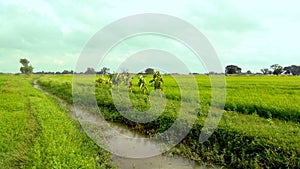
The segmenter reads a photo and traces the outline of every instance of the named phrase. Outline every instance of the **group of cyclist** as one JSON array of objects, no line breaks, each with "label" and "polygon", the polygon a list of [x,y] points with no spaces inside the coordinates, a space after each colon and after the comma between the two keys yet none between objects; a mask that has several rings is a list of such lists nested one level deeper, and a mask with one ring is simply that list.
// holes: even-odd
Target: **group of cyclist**
[{"label": "group of cyclist", "polygon": [[[106,81],[103,75],[98,79],[95,81],[99,83],[100,87],[103,87],[104,84],[108,84],[111,88],[113,84],[117,86],[123,83],[127,86],[128,86],[130,92],[132,92],[132,88],[133,84],[132,83],[133,77],[131,77],[129,72],[125,72],[127,73],[118,74],[120,73],[113,74],[109,74],[108,76],[108,80]],[[163,84],[163,80],[162,76],[159,71],[157,71],[153,74],[153,78],[148,82],[152,85],[153,85],[155,91],[159,91],[160,93],[160,95],[163,91],[162,84]],[[148,93],[148,90],[146,81],[143,75],[140,75],[139,78],[138,85],[140,89],[144,94]]]}]

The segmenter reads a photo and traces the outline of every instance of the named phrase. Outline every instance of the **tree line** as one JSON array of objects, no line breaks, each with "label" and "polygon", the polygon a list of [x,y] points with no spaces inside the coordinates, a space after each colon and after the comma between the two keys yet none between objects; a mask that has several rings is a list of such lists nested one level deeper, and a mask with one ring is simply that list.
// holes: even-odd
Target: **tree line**
[{"label": "tree line", "polygon": [[[300,74],[300,66],[294,65],[284,67],[278,64],[274,64],[267,68],[262,68],[260,71],[262,72],[257,74],[261,74],[268,75],[274,74],[272,75],[278,75],[282,74],[289,75],[299,76]],[[242,74],[242,68],[239,67],[235,65],[229,65],[225,67],[225,74]],[[249,70],[245,73],[248,74],[252,74],[250,70]]]},{"label": "tree line", "polygon": [[[261,73],[256,73],[258,74],[262,74],[267,75],[271,74],[276,75],[284,74],[288,75],[292,75],[296,76],[300,75],[300,66],[294,65],[284,67],[278,64],[273,64],[268,68],[264,68],[260,69]],[[75,72],[72,70],[63,70],[62,72],[56,71],[58,72],[48,72],[42,71],[38,72],[34,72],[34,74],[102,74],[107,75],[105,74],[110,74],[110,69],[106,67],[103,67],[100,71],[96,71],[94,68],[88,67],[85,72]],[[23,65],[20,68],[20,72],[23,74],[32,74],[33,72],[33,68],[30,64],[29,65],[30,61],[24,58],[25,59],[20,59],[20,63]],[[225,68],[225,74],[243,74],[242,72],[242,68],[236,65],[227,65]],[[147,68],[144,72],[138,73],[141,74],[154,74],[154,69],[152,68]],[[245,74],[252,74],[252,73],[249,69]],[[211,72],[208,74],[212,74]]]},{"label": "tree line", "polygon": [[87,68],[87,70],[83,72],[76,72],[72,70],[64,70],[61,72],[58,71],[54,72],[48,71],[48,72],[46,71],[41,71],[32,73],[35,74],[109,74],[109,71],[110,69],[106,67],[104,67],[99,71],[97,71],[93,68],[89,68],[91,67]]}]

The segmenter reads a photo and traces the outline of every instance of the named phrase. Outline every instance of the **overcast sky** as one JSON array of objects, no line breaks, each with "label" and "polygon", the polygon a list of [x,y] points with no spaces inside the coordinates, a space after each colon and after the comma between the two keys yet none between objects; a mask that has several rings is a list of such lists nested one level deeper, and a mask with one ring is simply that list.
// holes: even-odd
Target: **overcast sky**
[{"label": "overcast sky", "polygon": [[[75,69],[79,55],[85,45],[94,34],[105,26],[121,18],[135,14],[146,13],[160,13],[174,16],[186,21],[193,25],[206,36],[215,49],[223,67],[229,64],[235,64],[241,67],[243,72],[250,70],[257,73],[262,67],[268,67],[272,64],[277,63],[286,66],[293,64],[300,64],[300,30],[300,1],[296,0],[267,1],[253,0],[244,1],[238,0],[228,0],[220,1],[216,0],[206,1],[194,0],[177,2],[153,0],[149,1],[131,0],[100,0],[96,1],[88,0],[80,1],[55,0],[51,1],[35,0],[0,0],[0,72],[19,72],[19,58],[28,58],[36,71],[59,71]],[[169,45],[161,47],[154,45],[167,39],[146,36],[141,39],[132,39],[122,43],[111,52],[111,58],[106,60],[103,65],[114,68],[117,57],[127,57],[144,49],[156,47],[161,50],[172,52],[177,43],[170,41]],[[187,66],[193,71],[206,71],[193,64],[188,56],[183,56],[191,64]],[[182,49],[180,56],[184,53]]]}]

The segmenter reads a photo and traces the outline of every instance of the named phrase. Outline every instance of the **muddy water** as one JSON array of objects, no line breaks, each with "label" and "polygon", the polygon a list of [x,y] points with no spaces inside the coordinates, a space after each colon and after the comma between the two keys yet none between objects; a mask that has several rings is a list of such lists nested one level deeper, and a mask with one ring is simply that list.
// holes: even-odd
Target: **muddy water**
[{"label": "muddy water", "polygon": [[[131,129],[124,125],[116,123],[109,122],[107,126],[101,126],[101,130],[107,133],[104,135],[118,136],[122,135],[127,137],[106,137],[105,139],[109,141],[111,150],[113,148],[115,153],[118,149],[122,152],[135,153],[147,153],[156,152],[161,146],[157,142],[146,139],[142,139],[146,137],[138,132]],[[174,156],[158,155],[153,157],[145,158],[125,158],[124,156],[120,156],[112,154],[112,158],[117,168],[124,169],[193,169],[216,168],[221,168],[217,167],[208,166],[204,164],[200,164],[193,161],[192,160],[175,155]],[[78,112],[81,112],[81,114],[85,114],[84,110],[76,108],[67,104],[62,100],[56,97],[60,105],[70,110],[69,114],[73,119],[78,120]],[[49,95],[46,91],[42,90],[35,79],[34,83],[34,87]]]},{"label": "muddy water", "polygon": [[[216,168],[220,168],[218,167],[209,167],[204,164],[202,164],[202,165],[191,160],[177,155],[172,156],[158,155],[153,157],[140,159],[138,158],[125,158],[117,156],[113,156],[113,159],[117,166],[122,169],[135,169],[133,168],[140,169],[193,169]],[[141,137],[139,138],[144,138],[145,136],[123,125],[114,123],[110,123],[112,127],[116,130],[121,134],[123,134],[131,138],[136,138]],[[151,142],[153,141],[146,140],[142,142],[138,142],[133,139],[132,140],[132,142],[128,142],[128,147],[132,147],[137,146],[140,144],[146,145],[144,147],[144,151],[150,151],[158,146],[156,142]]]}]

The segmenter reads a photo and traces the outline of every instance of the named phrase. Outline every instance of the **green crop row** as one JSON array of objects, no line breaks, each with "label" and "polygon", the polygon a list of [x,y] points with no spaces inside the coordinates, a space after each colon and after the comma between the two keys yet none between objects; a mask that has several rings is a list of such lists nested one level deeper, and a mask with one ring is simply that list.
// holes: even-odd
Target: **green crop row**
[{"label": "green crop row", "polygon": [[[225,110],[239,112],[245,114],[256,114],[265,118],[277,118],[281,120],[289,121],[300,122],[300,77],[295,77],[253,76],[249,77],[245,76],[226,76],[226,97]],[[40,84],[46,87],[54,83],[59,83],[55,85],[52,85],[53,89],[51,89],[54,94],[72,103],[71,85],[72,76],[47,76],[45,80],[41,79]],[[178,76],[174,78],[171,76],[164,76],[164,93],[167,99],[172,100],[191,100],[195,95],[195,88],[185,89],[185,91],[189,93],[187,98],[182,97],[176,79],[180,79],[180,81],[185,81],[186,76]],[[195,79],[197,82],[201,103],[209,105],[211,100],[211,84],[208,76],[196,76]],[[140,93],[139,87],[135,84],[138,84],[138,79],[136,76],[133,80],[133,93]],[[152,77],[147,75],[145,78],[148,83]],[[149,83],[148,85],[149,93],[153,90]],[[185,87],[191,84],[185,83]]]},{"label": "green crop row", "polygon": [[112,164],[110,154],[97,146],[86,134],[82,132],[80,125],[69,117],[67,111],[61,108],[54,99],[42,93],[38,90],[33,88],[32,82],[34,77],[26,76],[2,75],[0,78],[1,85],[0,92],[0,155],[0,168],[112,168]]},{"label": "green crop row", "polygon": [[[265,118],[277,118],[281,120],[289,121],[300,122],[300,77],[282,76],[276,77],[278,76],[227,76],[225,85],[226,89],[226,97],[225,110],[239,112],[245,114],[256,114]],[[167,98],[173,100],[190,100],[196,93],[195,88],[187,88],[192,85],[186,80],[190,78],[189,76],[164,76],[164,92]],[[211,100],[211,85],[209,76],[195,76],[195,80],[197,81],[201,102],[204,104],[210,104]],[[183,86],[189,86],[183,90],[190,93],[187,98],[182,98],[180,91],[180,86],[177,85],[176,80],[187,81]],[[145,77],[148,81],[151,77],[151,76]],[[135,78],[134,84],[137,84],[137,78]],[[137,88],[136,91],[140,91]]]},{"label": "green crop row", "polygon": [[227,77],[227,94],[226,109],[229,110],[236,111],[244,113],[249,114],[255,113],[262,117],[269,118],[277,118],[281,120],[289,121],[300,122],[300,77],[280,76],[260,76],[256,77],[238,76]]},{"label": "green crop row", "polygon": [[[210,96],[210,87],[209,78],[205,76],[198,76],[197,78],[201,101],[198,110],[191,110],[187,109],[186,116],[188,118],[189,111],[198,111],[198,117],[193,128],[185,139],[174,150],[175,153],[180,153],[193,159],[198,160],[200,159],[231,167],[248,168],[248,167],[255,168],[296,168],[300,166],[300,126],[292,118],[287,121],[281,121],[279,115],[277,120],[272,113],[287,109],[292,108],[290,105],[299,106],[299,102],[294,101],[300,98],[296,95],[299,91],[295,88],[297,83],[293,81],[298,78],[274,77],[227,77],[227,100],[226,105],[230,104],[241,105],[248,103],[257,105],[258,110],[263,109],[269,110],[274,100],[290,100],[289,105],[276,105],[274,112],[267,111],[270,115],[266,118],[262,118],[260,113],[256,111],[252,113],[242,112],[236,109],[231,109],[234,111],[225,111],[217,129],[207,142],[202,144],[197,141],[208,112]],[[166,108],[162,114],[155,120],[144,124],[134,122],[125,118],[117,110],[113,99],[111,95],[112,90],[123,90],[117,88],[111,89],[107,86],[101,87],[96,85],[95,92],[98,105],[102,113],[106,119],[113,121],[121,122],[145,133],[156,134],[163,132],[171,126],[177,117],[181,99],[188,104],[192,99],[181,97],[178,91],[178,85],[173,78],[168,76],[164,78],[164,90],[167,100]],[[70,87],[72,76],[43,76],[40,80],[40,84],[48,91],[59,96],[62,94],[67,101],[72,102],[72,94],[67,86]],[[136,84],[138,79],[133,79],[133,93],[129,94],[131,102],[136,109],[141,110],[146,110],[150,107],[147,95],[142,94]],[[120,101],[121,110],[128,110],[127,114],[132,117],[139,116],[138,112],[130,112],[130,106]],[[282,92],[279,85],[283,86],[282,81],[291,81],[285,86],[285,90],[290,90],[290,93],[282,93],[285,95],[273,94]],[[86,90],[84,83],[87,79],[83,75],[82,84],[82,91]],[[181,127],[185,127],[185,121],[180,122]],[[288,111],[283,111],[283,116],[287,116]],[[88,99],[83,97],[82,101],[87,103]],[[263,104],[259,100],[268,98]],[[295,114],[299,115],[299,110],[293,109],[296,113]],[[190,90],[190,98],[195,97]],[[246,101],[236,101],[239,98]],[[186,78],[183,75],[178,78]],[[261,87],[253,87],[254,84]],[[152,77],[145,77],[148,80]],[[253,93],[256,89],[257,93]]]}]

